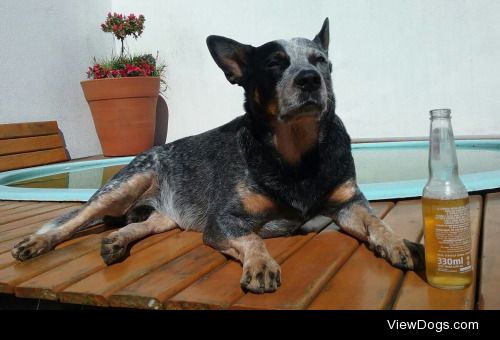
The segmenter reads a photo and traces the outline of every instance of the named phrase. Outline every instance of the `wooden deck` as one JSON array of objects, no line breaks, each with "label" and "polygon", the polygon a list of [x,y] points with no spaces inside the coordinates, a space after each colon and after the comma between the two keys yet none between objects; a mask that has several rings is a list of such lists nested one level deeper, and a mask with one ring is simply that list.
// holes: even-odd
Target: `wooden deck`
[{"label": "wooden deck", "polygon": [[[58,246],[54,251],[23,263],[16,262],[10,255],[11,246],[34,231],[45,221],[82,203],[28,202],[0,201],[0,293],[14,294],[18,297],[51,300],[74,304],[149,309],[478,309],[500,309],[500,248],[497,244],[500,239],[500,192],[483,196],[477,195],[471,197],[473,252],[476,278],[473,285],[463,290],[439,290],[428,285],[420,274],[398,270],[376,256],[357,240],[338,231],[326,218],[315,221],[327,227],[321,233],[266,240],[267,248],[282,267],[282,285],[276,293],[261,295],[245,294],[240,287],[241,265],[202,244],[201,234],[176,230],[142,239],[131,248],[131,256],[121,263],[106,267],[100,256],[100,241],[111,231],[96,228],[89,234],[79,236]],[[420,200],[407,200],[396,202],[372,202],[378,214],[401,235],[413,241],[422,241],[422,221]]]}]

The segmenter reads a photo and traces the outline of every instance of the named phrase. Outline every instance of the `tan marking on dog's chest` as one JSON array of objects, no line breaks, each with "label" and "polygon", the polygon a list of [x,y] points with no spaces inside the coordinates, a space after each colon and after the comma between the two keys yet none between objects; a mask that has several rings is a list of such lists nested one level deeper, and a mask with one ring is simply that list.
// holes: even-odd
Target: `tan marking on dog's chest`
[{"label": "tan marking on dog's chest", "polygon": [[275,117],[272,119],[275,119],[279,112],[279,105],[277,99],[273,96],[267,103],[266,107],[266,111],[272,116],[270,117]]},{"label": "tan marking on dog's chest", "polygon": [[353,197],[356,193],[356,184],[354,180],[349,180],[334,189],[330,194],[329,196],[329,200],[334,202],[337,203],[343,203],[348,201],[353,198]]},{"label": "tan marking on dog's chest", "polygon": [[259,88],[255,88],[254,93],[254,99],[255,103],[260,104],[261,100],[260,99],[260,95],[258,89]]},{"label": "tan marking on dog's chest", "polygon": [[249,213],[253,215],[264,213],[274,208],[275,206],[274,202],[269,198],[264,195],[250,191],[245,185],[241,184],[236,188],[240,197],[244,210]]},{"label": "tan marking on dog's chest", "polygon": [[301,159],[304,153],[313,147],[318,141],[319,123],[317,119],[313,117],[304,117],[296,121],[285,123],[277,123],[275,126],[275,133],[273,137],[273,143],[280,155],[290,164],[297,164]]}]

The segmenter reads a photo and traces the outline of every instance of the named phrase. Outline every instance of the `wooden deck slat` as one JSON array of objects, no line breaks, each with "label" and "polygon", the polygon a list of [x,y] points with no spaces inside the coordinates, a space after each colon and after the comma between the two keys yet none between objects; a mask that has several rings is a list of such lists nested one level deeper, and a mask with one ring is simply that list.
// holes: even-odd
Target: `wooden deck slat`
[{"label": "wooden deck slat", "polygon": [[[5,268],[17,262],[11,255],[11,251],[14,245],[24,239],[26,235],[25,236],[0,243],[0,268]],[[66,247],[75,243],[77,243],[90,238],[95,237],[91,234],[79,237],[75,237],[75,238],[58,245],[55,249],[58,249]],[[96,232],[97,233],[104,232],[102,231]]]},{"label": "wooden deck slat", "polygon": [[[0,205],[0,215],[1,217],[4,213],[6,214],[8,210],[17,209],[25,207],[28,207],[39,204],[41,202],[37,202],[25,201],[27,202],[12,201],[12,203],[9,203]],[[5,201],[0,201],[0,203],[6,203]]]},{"label": "wooden deck slat", "polygon": [[351,237],[336,231],[328,230],[317,235],[313,238],[298,251],[285,261],[281,267],[282,271],[282,285],[275,293],[258,295],[254,294],[247,294],[232,306],[232,308],[241,309],[300,309],[305,308],[326,282],[340,267],[350,256],[359,244],[357,240]]},{"label": "wooden deck slat", "polygon": [[[270,294],[257,295],[248,293],[231,307],[235,309],[301,309],[306,308],[328,280],[353,253],[359,244],[358,240],[336,231],[328,229],[317,235],[289,258],[282,264],[282,285],[277,292]],[[379,217],[384,216],[394,205],[390,202],[372,204],[375,211]]]},{"label": "wooden deck slat", "polygon": [[[2,254],[6,252],[10,252],[13,246],[17,243],[24,239],[27,235],[23,235],[23,236],[8,240],[0,243],[0,254]],[[54,248],[57,249],[62,248],[74,243],[78,242],[82,240],[91,236],[91,234],[83,236],[79,236],[77,233],[73,238],[58,245]],[[104,227],[100,227],[101,230],[102,228],[104,232]],[[98,231],[97,231],[93,233],[97,233],[101,231]]]},{"label": "wooden deck slat", "polygon": [[[393,267],[383,259],[377,257],[362,243],[353,255],[323,288],[319,294],[312,302],[308,309],[385,309],[390,303],[394,293],[403,275],[402,271]],[[422,233],[422,216],[420,200],[400,201],[384,218],[384,221],[403,237],[413,241],[418,241]]]},{"label": "wooden deck slat", "polygon": [[[22,238],[35,232],[43,225],[44,221],[39,221],[41,222],[37,222],[29,224],[23,227],[21,227],[3,232],[0,233],[0,244],[4,244],[2,243],[8,241],[15,239]],[[65,209],[59,210],[62,211],[70,211],[74,208],[70,207]]]},{"label": "wooden deck slat", "polygon": [[479,285],[478,308],[484,310],[500,310],[500,248],[498,243],[500,239],[500,192],[486,195],[485,205],[485,209],[483,227],[481,259],[481,268]]},{"label": "wooden deck slat", "polygon": [[[242,273],[241,263],[230,261],[216,270],[204,276],[190,286],[164,302],[164,308],[171,309],[227,309],[245,294],[241,288],[240,283],[240,277]],[[314,232],[307,235],[270,239],[265,240],[266,245],[270,254],[274,257],[277,262],[281,264],[292,254],[297,251],[315,236]],[[372,205],[377,214],[382,215],[393,205],[391,202],[379,202]],[[321,223],[324,220],[316,220]]]},{"label": "wooden deck slat", "polygon": [[20,203],[17,205],[0,207],[0,226],[3,221],[5,217],[14,214],[29,210],[39,206],[38,204],[34,203],[28,203],[26,204]]},{"label": "wooden deck slat", "polygon": [[0,269],[7,267],[14,264],[15,262],[15,260],[10,253],[11,252],[7,252],[0,255]]},{"label": "wooden deck slat", "polygon": [[107,298],[116,291],[130,284],[155,269],[181,255],[202,244],[202,239],[200,233],[186,231],[167,238],[131,256],[121,263],[115,264],[100,271],[95,273],[62,291],[59,295],[60,301],[68,303],[89,304],[103,306],[108,306]]},{"label": "wooden deck slat", "polygon": [[[106,231],[84,240],[61,249],[57,249],[40,256],[24,262],[15,262],[15,264],[0,270],[0,293],[13,293],[15,286],[31,278],[62,264],[79,257],[99,247],[101,243],[102,238],[106,236],[110,231]],[[11,255],[6,253],[2,255]]]},{"label": "wooden deck slat", "polygon": [[371,206],[376,216],[382,219],[394,208],[395,204],[395,203],[387,201],[388,202],[370,202],[370,206]]},{"label": "wooden deck slat", "polygon": [[[414,272],[407,272],[400,288],[394,304],[393,309],[422,309],[426,310],[435,309],[449,309],[453,310],[460,309],[474,309],[475,284],[476,270],[474,270],[474,278],[473,282],[468,288],[459,290],[447,290],[435,288],[430,285],[420,276]],[[477,257],[478,243],[481,224],[482,206],[482,199],[479,195],[470,198],[471,222],[472,244],[472,262],[473,268],[477,268]],[[423,273],[420,274],[425,277]]]},{"label": "wooden deck slat", "polygon": [[6,224],[17,220],[21,220],[27,217],[35,216],[35,215],[57,209],[59,207],[59,203],[55,205],[50,202],[39,202],[41,203],[34,206],[21,207],[16,209],[10,210],[0,215],[0,224]]},{"label": "wooden deck slat", "polygon": [[[42,223],[38,222],[33,223],[25,226],[3,232],[0,233],[0,245],[2,245],[6,242],[10,242],[12,240],[17,239],[21,239],[35,232],[42,226],[43,220]],[[72,209],[68,208],[68,211]]]},{"label": "wooden deck slat", "polygon": [[[218,268],[214,271],[200,278],[199,280],[171,298],[163,301],[164,308],[169,309],[227,309],[244,294],[239,283],[242,270],[241,264],[235,261],[228,261],[227,263]],[[314,232],[309,234],[283,238],[264,239],[267,248],[272,257],[280,264],[295,251],[297,250],[314,236]],[[329,219],[320,218],[315,219],[316,227],[320,229],[324,227],[332,220]]]},{"label": "wooden deck slat", "polygon": [[116,307],[123,307],[147,309],[161,309],[163,306],[163,301],[183,289],[203,275],[209,272],[226,261],[225,256],[209,247],[202,245],[164,265],[136,282],[112,295],[109,299],[110,305]]},{"label": "wooden deck slat", "polygon": [[[41,226],[44,221],[49,220],[46,218],[42,221],[36,222],[22,227],[14,228],[4,232],[0,232],[0,254],[2,254],[10,251],[14,245],[24,239],[28,235],[34,232]],[[79,205],[77,204],[64,209],[55,211],[54,214],[57,215],[70,210]],[[21,223],[24,221],[16,221]],[[0,257],[0,263],[1,261],[2,257]]]},{"label": "wooden deck slat", "polygon": [[[15,292],[18,297],[47,299],[55,301],[58,297],[58,293],[67,287],[107,267],[100,254],[100,249],[96,249],[85,255],[54,268],[28,280],[16,287]],[[130,253],[132,255],[166,238],[179,233],[179,229],[151,236],[141,240],[132,246]]]},{"label": "wooden deck slat", "polygon": [[99,232],[87,234],[83,236],[77,237],[75,237],[69,240],[63,242],[57,245],[56,246],[54,249],[59,249],[64,248],[75,243],[77,243],[89,238],[92,238],[94,233],[95,234],[98,233],[103,232],[109,229],[110,228],[106,228],[104,225],[99,225]]},{"label": "wooden deck slat", "polygon": [[75,204],[68,204],[64,207],[58,207],[57,209],[34,216],[21,220],[17,220],[4,225],[0,225],[0,242],[12,239],[19,236],[26,235],[35,231],[40,227],[47,221],[53,218],[75,209],[79,205]]},{"label": "wooden deck slat", "polygon": [[[240,285],[240,278],[242,274],[241,263],[231,260],[214,271],[202,277],[197,281],[171,298],[164,301],[164,308],[169,309],[227,309],[232,304],[244,295],[244,293]],[[283,238],[265,239],[266,246],[270,254],[278,263],[282,263],[289,255],[298,249],[314,237],[314,232],[306,235],[301,235]]]},{"label": "wooden deck slat", "polygon": [[22,240],[25,237],[19,237],[21,238],[16,238],[3,242],[0,243],[0,254],[7,253],[5,252],[10,252],[13,246]]},{"label": "wooden deck slat", "polygon": [[[164,308],[169,309],[226,309],[245,294],[240,285],[240,278],[242,274],[242,267],[240,263],[232,260],[216,271],[201,279],[191,286],[169,300],[164,301]],[[267,239],[264,241],[271,256],[281,265],[286,259],[312,239],[317,234],[313,233],[305,235]]]},{"label": "wooden deck slat", "polygon": [[65,202],[63,203],[54,203],[47,211],[39,213],[33,216],[26,217],[21,220],[18,220],[6,223],[0,223],[0,233],[5,231],[14,229],[19,228],[28,224],[46,221],[63,212],[60,211],[67,211],[64,209],[80,207],[83,203],[75,202]]},{"label": "wooden deck slat", "polygon": [[[2,254],[6,252],[10,252],[15,244],[21,241],[26,238],[27,235],[22,235],[24,236],[17,237],[10,240],[6,241],[0,243],[0,254]],[[77,242],[81,239],[86,238],[91,235],[87,235],[89,236],[84,236],[80,238],[75,239],[70,240],[72,241],[68,241],[68,243],[72,243]],[[62,248],[63,248],[63,244],[58,244],[55,249]]]}]

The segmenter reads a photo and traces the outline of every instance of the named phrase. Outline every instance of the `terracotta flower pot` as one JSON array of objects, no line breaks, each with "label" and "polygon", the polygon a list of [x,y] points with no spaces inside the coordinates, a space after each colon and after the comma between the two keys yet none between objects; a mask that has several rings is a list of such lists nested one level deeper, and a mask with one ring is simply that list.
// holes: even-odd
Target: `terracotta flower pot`
[{"label": "terracotta flower pot", "polygon": [[154,143],[156,106],[160,87],[160,77],[128,77],[126,78],[112,78],[82,81],[81,85],[86,99],[89,105],[104,156],[122,156],[135,155],[152,147]]}]

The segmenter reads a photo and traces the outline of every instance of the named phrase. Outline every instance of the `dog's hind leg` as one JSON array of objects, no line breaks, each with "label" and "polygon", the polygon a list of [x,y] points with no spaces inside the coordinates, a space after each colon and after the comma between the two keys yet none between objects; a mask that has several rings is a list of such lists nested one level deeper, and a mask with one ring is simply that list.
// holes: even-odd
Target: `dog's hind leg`
[{"label": "dog's hind leg", "polygon": [[109,265],[122,260],[126,257],[129,243],[138,240],[152,234],[161,233],[176,228],[178,225],[170,218],[157,212],[153,212],[145,221],[128,224],[128,225],[112,233],[102,240],[101,255],[105,263]]},{"label": "dog's hind leg", "polygon": [[87,203],[80,208],[76,209],[65,214],[50,221],[44,225],[34,234],[17,243],[12,250],[12,256],[18,260],[23,261],[47,252],[63,241],[69,239],[72,235],[86,226],[92,225],[92,222],[105,216],[123,216],[140,198],[148,195],[156,191],[157,185],[155,175],[151,172],[133,173],[125,171],[119,173],[97,192],[91,198]]}]

